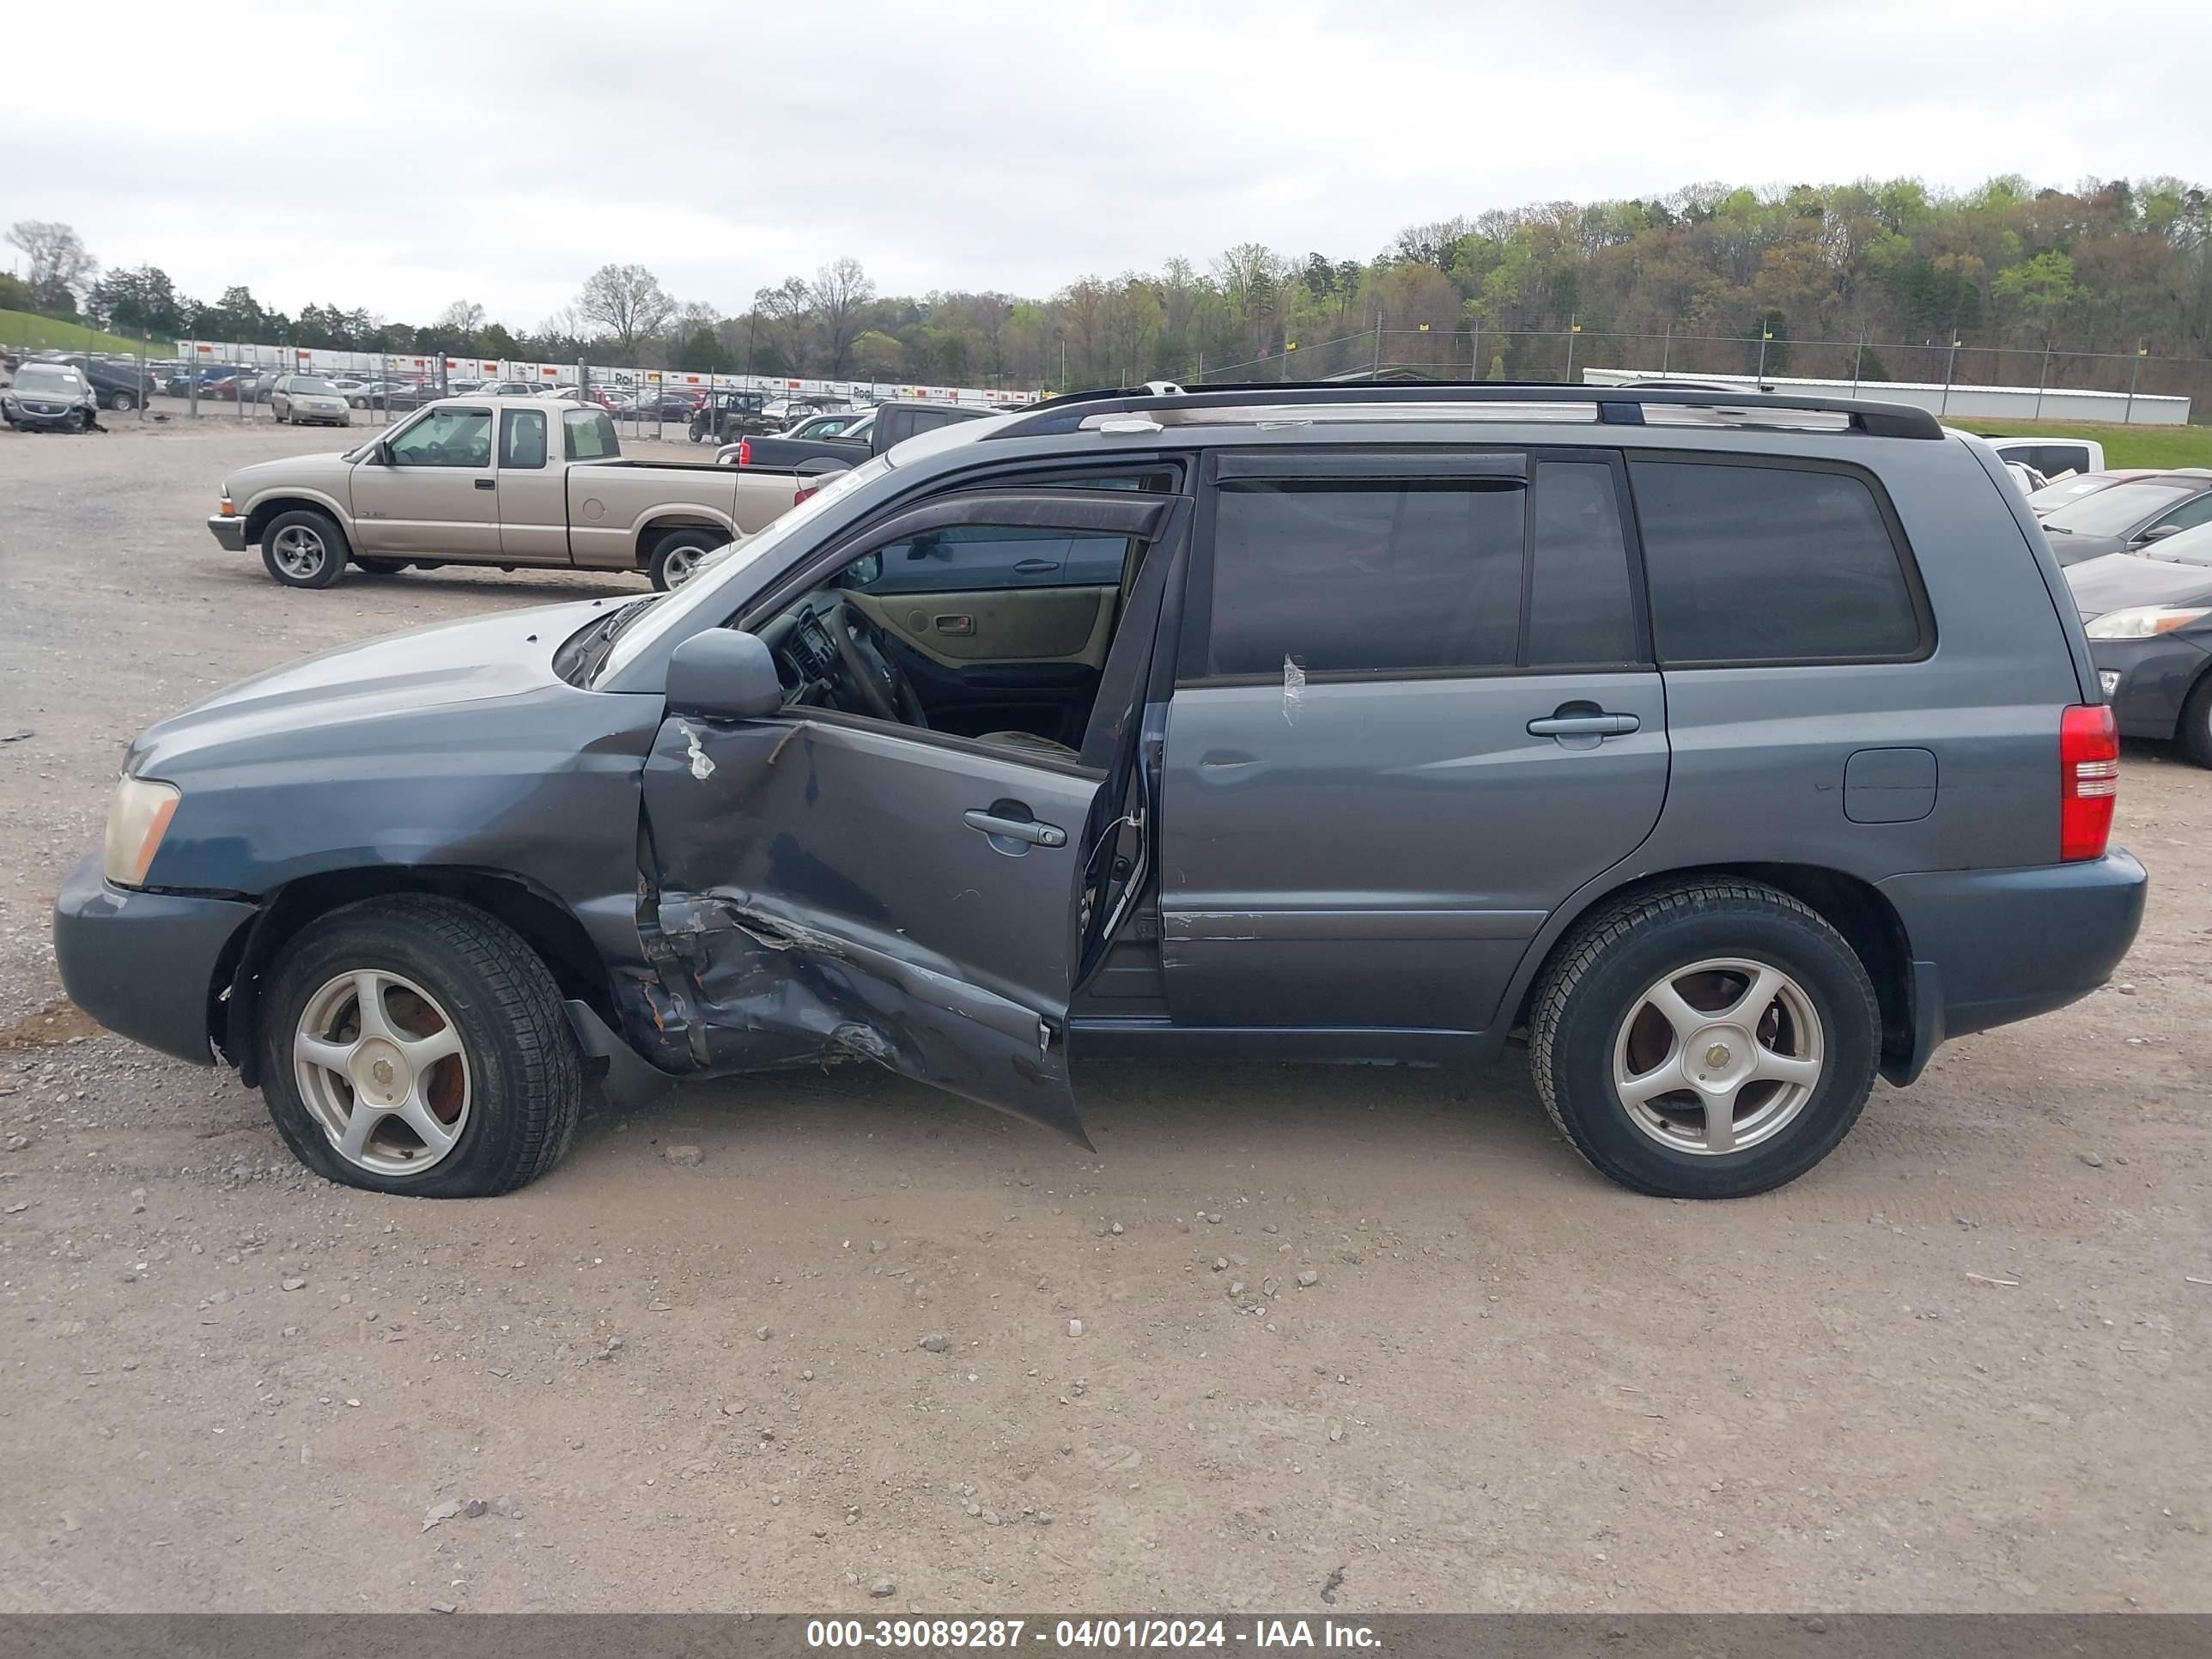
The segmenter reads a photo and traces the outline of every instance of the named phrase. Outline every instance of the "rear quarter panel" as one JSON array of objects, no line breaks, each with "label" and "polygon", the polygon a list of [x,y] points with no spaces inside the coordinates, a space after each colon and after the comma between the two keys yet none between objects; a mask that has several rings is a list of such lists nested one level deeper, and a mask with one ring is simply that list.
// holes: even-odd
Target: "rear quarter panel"
[{"label": "rear quarter panel", "polygon": [[[1666,812],[1638,860],[1650,869],[1767,860],[1824,866],[1874,881],[1900,872],[2025,866],[2053,863],[2058,852],[2057,732],[2062,708],[2084,699],[2075,654],[2079,621],[2053,600],[2062,580],[2001,468],[1960,440],[1856,439],[1836,455],[1865,465],[1891,499],[1923,583],[1933,620],[1935,649],[1918,662],[1669,670],[1665,673],[1673,767]],[[1927,816],[1903,823],[1855,823],[1844,813],[1845,763],[1859,750],[1923,748],[1936,756],[1936,800]]]}]

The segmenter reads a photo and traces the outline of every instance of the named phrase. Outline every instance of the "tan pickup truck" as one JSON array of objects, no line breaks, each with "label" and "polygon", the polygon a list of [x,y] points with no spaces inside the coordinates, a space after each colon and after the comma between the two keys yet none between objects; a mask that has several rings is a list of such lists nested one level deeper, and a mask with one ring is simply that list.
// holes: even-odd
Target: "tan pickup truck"
[{"label": "tan pickup truck", "polygon": [[664,591],[682,582],[707,552],[757,532],[787,509],[810,480],[789,471],[623,459],[613,422],[604,410],[537,397],[457,398],[431,403],[372,441],[349,452],[290,457],[245,467],[226,479],[210,532],[232,552],[258,544],[268,574],[285,586],[323,588],[338,579],[349,562],[374,574],[459,562],[496,567],[644,571]]}]

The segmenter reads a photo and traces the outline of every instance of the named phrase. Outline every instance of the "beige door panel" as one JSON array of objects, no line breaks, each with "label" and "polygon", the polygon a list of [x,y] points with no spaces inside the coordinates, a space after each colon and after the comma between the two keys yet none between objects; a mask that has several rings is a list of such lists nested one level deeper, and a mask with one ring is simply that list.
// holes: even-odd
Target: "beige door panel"
[{"label": "beige door panel", "polygon": [[872,621],[939,665],[955,669],[980,663],[1024,662],[1081,663],[1103,669],[1120,605],[1121,592],[1114,586],[1026,588],[958,592],[875,595],[848,590],[843,595]]}]

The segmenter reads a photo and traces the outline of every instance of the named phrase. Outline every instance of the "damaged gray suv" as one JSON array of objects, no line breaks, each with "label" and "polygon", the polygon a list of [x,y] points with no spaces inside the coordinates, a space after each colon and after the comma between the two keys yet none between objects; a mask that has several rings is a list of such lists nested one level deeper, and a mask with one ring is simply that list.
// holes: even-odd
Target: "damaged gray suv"
[{"label": "damaged gray suv", "polygon": [[397,1194],[495,1194],[541,1174],[569,1142],[587,1076],[622,1103],[679,1079],[863,1059],[1084,1140],[1073,1079],[1096,1059],[1177,1056],[1465,1063],[1525,1035],[1540,1097],[1594,1166],[1641,1193],[1707,1198],[1758,1193],[1809,1170],[1852,1126],[1877,1076],[1909,1085],[1942,1040],[2058,1008],[2106,981],[2136,933],[2146,877],[2108,838],[2118,769],[2112,718],[2050,548],[1987,447],[1899,406],[1661,388],[1152,386],[944,428],[840,474],[667,596],[512,611],[359,644],[251,679],[148,731],[130,748],[106,836],[58,897],[55,946],[70,995],[103,1024],[175,1056],[237,1066],[302,1161],[332,1179]]}]

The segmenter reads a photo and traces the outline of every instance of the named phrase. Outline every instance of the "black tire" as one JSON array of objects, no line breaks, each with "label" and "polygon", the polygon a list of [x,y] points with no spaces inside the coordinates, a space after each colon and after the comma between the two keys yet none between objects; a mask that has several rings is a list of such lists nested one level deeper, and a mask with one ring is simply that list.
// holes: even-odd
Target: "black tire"
[{"label": "black tire", "polygon": [[356,556],[352,562],[366,574],[379,576],[396,575],[409,568],[409,561],[361,557]]},{"label": "black tire", "polygon": [[[284,586],[315,589],[326,588],[338,580],[350,555],[349,546],[337,522],[321,511],[302,507],[280,514],[264,526],[260,537],[264,568],[272,579]],[[288,531],[319,540],[321,551],[320,562],[312,565],[280,556],[280,544]]]},{"label": "black tire", "polygon": [[109,406],[115,412],[132,412],[138,407],[135,395],[127,392],[118,392],[112,394]]},{"label": "black tire", "polygon": [[2176,739],[2186,757],[2199,767],[2212,768],[2212,672],[2202,676],[2184,704],[2176,729]]},{"label": "black tire", "polygon": [[[332,1181],[375,1192],[433,1198],[489,1197],[524,1186],[558,1162],[571,1141],[580,1112],[583,1071],[557,985],[541,958],[513,931],[489,915],[450,899],[411,895],[367,900],[334,910],[302,930],[279,953],[264,978],[260,1060],[264,1097],[276,1128],[302,1164]],[[292,1053],[295,1034],[310,999],[333,979],[360,969],[401,975],[437,999],[460,1036],[468,1082],[468,1110],[453,1149],[418,1174],[386,1173],[363,1167],[341,1153],[302,1096]]]},{"label": "black tire", "polygon": [[667,532],[653,545],[648,568],[653,586],[659,591],[668,592],[684,579],[680,575],[672,580],[668,566],[680,553],[695,556],[727,544],[731,537],[702,529],[685,528]]},{"label": "black tire", "polygon": [[[1847,942],[1811,908],[1775,889],[1749,881],[1717,878],[1649,891],[1602,909],[1564,940],[1537,983],[1530,1018],[1531,1063],[1538,1093],[1559,1130],[1595,1169],[1624,1187],[1656,1196],[1706,1199],[1747,1196],[1783,1185],[1814,1166],[1839,1143],[1863,1109],[1875,1079],[1882,1036],[1879,1007],[1865,968]],[[1671,970],[1721,957],[1745,959],[1781,969],[1808,999],[1821,1038],[1821,1071],[1800,1109],[1767,1138],[1732,1153],[1678,1150],[1640,1127],[1613,1085],[1616,1039],[1648,989]]]}]

